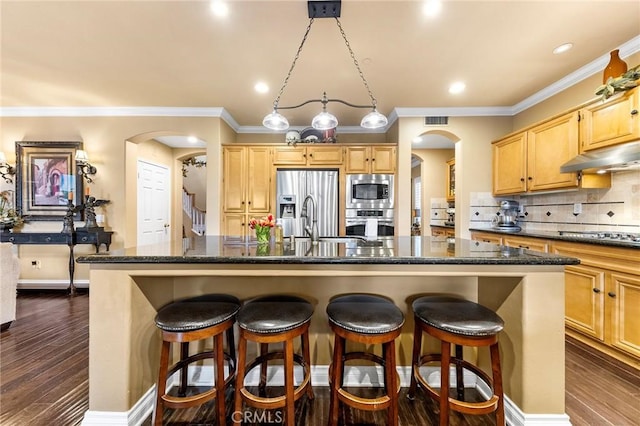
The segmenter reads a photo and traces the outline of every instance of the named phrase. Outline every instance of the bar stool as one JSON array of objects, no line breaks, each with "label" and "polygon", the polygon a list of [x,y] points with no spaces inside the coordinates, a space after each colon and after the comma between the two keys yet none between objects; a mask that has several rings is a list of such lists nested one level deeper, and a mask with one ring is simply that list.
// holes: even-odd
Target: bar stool
[{"label": "bar stool", "polygon": [[[418,382],[440,406],[439,421],[440,426],[448,425],[450,409],[467,414],[487,414],[495,411],[497,425],[505,425],[503,389],[498,342],[498,333],[504,328],[504,322],[495,312],[474,302],[446,296],[425,296],[415,300],[412,305],[415,321],[411,382],[408,394],[408,399],[414,399]],[[492,389],[493,394],[488,400],[480,402],[464,402],[464,392],[463,373],[465,369],[472,372]],[[481,347],[489,346],[490,350],[492,371],[492,378],[476,366],[463,359],[462,346]],[[420,367],[431,362],[440,362],[440,392],[436,392],[420,373]],[[441,354],[430,353],[420,357],[423,331],[441,341]],[[449,396],[450,376],[450,364],[455,365],[456,377],[456,397]],[[455,356],[451,356],[451,344],[455,345]],[[446,391],[447,397],[441,395]]]},{"label": "bar stool", "polygon": [[[394,303],[380,296],[364,294],[353,294],[335,297],[328,305],[326,309],[330,326],[334,333],[335,339],[332,363],[330,367],[330,400],[329,425],[337,425],[339,416],[339,406],[341,402],[350,407],[368,411],[387,410],[387,425],[398,425],[398,395],[400,388],[400,381],[396,370],[395,339],[401,334],[401,328],[404,323],[404,315]],[[375,398],[365,398],[354,395],[343,388],[345,362],[357,359],[369,360],[384,367],[385,395]],[[378,356],[370,352],[346,352],[346,340],[367,344],[383,344],[383,357]]]},{"label": "bar stool", "polygon": [[[311,382],[309,339],[309,325],[314,309],[308,301],[299,297],[287,295],[270,295],[254,299],[244,304],[237,315],[237,321],[240,330],[234,413],[232,419],[236,426],[242,422],[242,411],[243,402],[252,407],[263,409],[285,408],[284,417],[285,424],[291,426],[295,425],[295,403],[306,393],[309,399],[314,398]],[[263,395],[266,383],[268,361],[284,359],[284,395],[273,397],[255,395],[246,388],[244,383],[246,374],[256,367],[260,365],[260,376],[259,391]],[[260,343],[260,355],[246,365],[247,341]],[[304,377],[301,383],[295,388],[294,381],[294,362],[302,366]],[[297,336],[301,338],[301,355],[294,353],[294,340]],[[283,343],[283,349],[269,352],[269,343]]]},{"label": "bar stool", "polygon": [[[216,398],[216,410],[219,424],[226,424],[225,389],[232,384],[236,371],[233,329],[235,317],[240,308],[240,300],[233,296],[224,294],[209,294],[170,303],[159,310],[155,319],[156,326],[162,331],[162,344],[153,423],[158,426],[162,424],[164,408],[187,408],[203,404]],[[215,371],[214,383],[211,389],[194,395],[186,395],[188,364],[210,358],[214,359]],[[200,352],[189,356],[189,342],[202,340],[213,337],[214,350]],[[167,394],[166,386],[167,379],[180,369],[180,383],[177,396]],[[171,343],[180,343],[180,360],[169,367]],[[223,335],[227,338],[228,354],[223,351]],[[225,379],[224,372],[225,359],[228,366],[228,375]]]}]

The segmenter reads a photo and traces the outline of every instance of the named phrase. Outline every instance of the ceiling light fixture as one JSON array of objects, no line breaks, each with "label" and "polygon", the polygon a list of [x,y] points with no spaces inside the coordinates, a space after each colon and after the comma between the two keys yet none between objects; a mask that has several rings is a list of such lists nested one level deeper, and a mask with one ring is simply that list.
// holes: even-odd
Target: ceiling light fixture
[{"label": "ceiling light fixture", "polygon": [[[286,130],[289,126],[288,120],[277,110],[295,109],[310,103],[322,103],[322,112],[315,116],[312,121],[312,127],[319,130],[329,130],[337,127],[338,121],[336,117],[327,111],[327,103],[336,102],[355,108],[367,108],[372,110],[362,120],[360,124],[362,128],[373,129],[385,127],[388,123],[387,117],[377,111],[377,102],[360,67],[339,20],[341,8],[341,0],[335,1],[308,1],[309,23],[305,33],[288,72],[277,96],[273,103],[273,111],[264,117],[262,125],[273,130]],[[334,18],[355,66],[371,100],[371,105],[358,105],[339,99],[327,98],[325,91],[321,99],[312,99],[293,106],[279,107],[279,102],[282,95],[302,50],[315,18]]]},{"label": "ceiling light fixture", "polygon": [[449,93],[453,94],[457,94],[461,93],[465,90],[466,86],[465,83],[461,82],[454,82],[449,88]]},{"label": "ceiling light fixture", "polygon": [[557,47],[553,50],[553,54],[560,54],[565,52],[569,50],[573,47],[573,43],[566,43]]}]

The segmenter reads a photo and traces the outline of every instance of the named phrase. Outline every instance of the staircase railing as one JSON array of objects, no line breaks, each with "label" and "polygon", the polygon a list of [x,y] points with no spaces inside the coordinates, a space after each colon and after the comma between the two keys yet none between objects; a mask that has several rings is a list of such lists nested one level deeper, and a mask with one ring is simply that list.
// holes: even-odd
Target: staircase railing
[{"label": "staircase railing", "polygon": [[206,212],[200,209],[195,206],[195,194],[187,192],[185,188],[183,188],[182,200],[183,210],[192,223],[191,230],[198,235],[204,235],[206,230]]}]

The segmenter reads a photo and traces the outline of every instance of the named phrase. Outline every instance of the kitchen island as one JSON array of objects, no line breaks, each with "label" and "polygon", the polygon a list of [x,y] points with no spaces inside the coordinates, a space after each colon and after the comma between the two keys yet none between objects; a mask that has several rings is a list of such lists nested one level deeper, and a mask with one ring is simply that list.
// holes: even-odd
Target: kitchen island
[{"label": "kitchen island", "polygon": [[[104,424],[107,418],[111,424],[131,424],[147,416],[153,405],[153,390],[159,362],[160,337],[153,320],[157,309],[175,299],[206,293],[225,292],[245,299],[269,293],[293,293],[307,298],[316,306],[311,325],[311,346],[313,385],[328,385],[328,366],[331,356],[332,335],[326,321],[325,307],[332,296],[351,292],[368,292],[388,296],[405,312],[406,322],[397,346],[399,371],[403,387],[409,383],[413,322],[410,307],[413,299],[426,294],[451,294],[478,302],[497,312],[506,322],[500,338],[507,418],[510,424],[542,423],[570,424],[564,410],[564,265],[579,263],[577,259],[460,239],[428,237],[398,237],[372,241],[349,239],[328,239],[315,245],[301,238],[293,244],[258,244],[211,236],[164,244],[136,247],[113,252],[79,257],[77,262],[90,264],[90,322],[89,409],[82,424]],[[485,368],[489,367],[487,354],[464,353]],[[431,342],[430,349],[439,347]]]}]

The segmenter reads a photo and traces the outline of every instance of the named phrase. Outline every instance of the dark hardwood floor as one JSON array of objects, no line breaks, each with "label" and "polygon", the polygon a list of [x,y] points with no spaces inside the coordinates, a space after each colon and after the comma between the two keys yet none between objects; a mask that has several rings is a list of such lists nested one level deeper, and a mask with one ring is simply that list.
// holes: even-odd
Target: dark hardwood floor
[{"label": "dark hardwood floor", "polygon": [[[88,406],[88,295],[84,293],[72,298],[60,293],[22,293],[18,296],[17,319],[0,337],[0,424],[4,426],[43,425],[79,425]],[[566,352],[566,410],[574,425],[622,426],[640,425],[640,372],[620,364],[587,348],[578,342],[567,337]],[[406,389],[402,389],[400,401],[400,425],[436,425],[436,406],[420,392],[415,402],[411,403],[405,397]],[[297,423],[301,425],[326,425],[328,405],[328,387],[315,387],[316,398],[313,402],[303,399],[296,409]],[[166,410],[165,425],[195,425],[214,424],[210,419],[215,417],[212,406],[208,404],[202,407],[185,410]],[[345,425],[381,425],[385,424],[383,415],[343,409]],[[493,423],[493,416],[464,416],[454,412],[451,425],[484,425]],[[227,395],[229,403],[232,398],[231,390]]]}]

